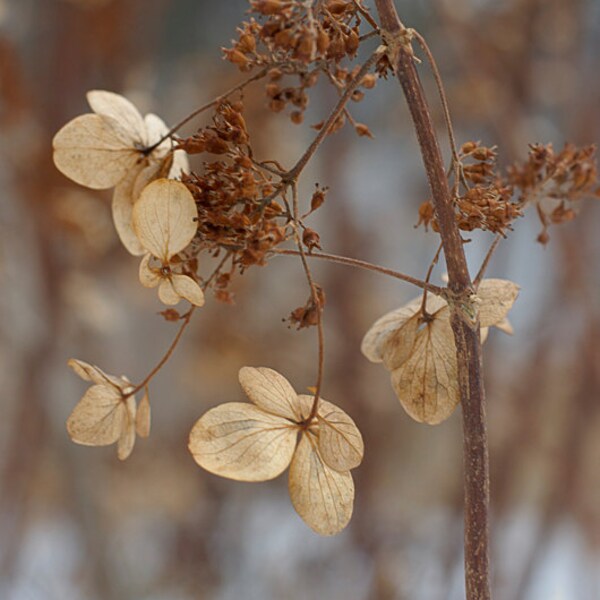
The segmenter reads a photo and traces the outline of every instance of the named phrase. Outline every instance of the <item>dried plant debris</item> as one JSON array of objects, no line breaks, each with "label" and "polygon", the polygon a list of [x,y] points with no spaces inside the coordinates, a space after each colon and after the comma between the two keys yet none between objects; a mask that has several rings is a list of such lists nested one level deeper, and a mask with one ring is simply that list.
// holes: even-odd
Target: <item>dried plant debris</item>
[{"label": "dried plant debris", "polygon": [[311,416],[315,397],[307,395],[298,395],[284,377],[272,369],[245,367],[239,371],[240,384],[252,403],[237,402],[224,404],[211,409],[198,420],[190,434],[189,449],[198,464],[212,473],[240,481],[266,481],[278,476],[289,466],[289,492],[293,506],[305,522],[315,531],[323,535],[335,535],[348,524],[352,513],[354,496],[354,484],[350,471],[361,463],[364,451],[362,436],[354,422],[343,410],[320,398],[316,414]]},{"label": "dried plant debris", "polygon": [[67,430],[72,440],[79,444],[94,446],[103,446],[117,443],[118,458],[124,461],[131,453],[134,446],[136,434],[146,438],[150,431],[150,408],[147,391],[138,407],[133,393],[134,387],[125,376],[117,377],[104,373],[100,368],[76,359],[69,359],[68,364],[82,379],[94,383],[86,392],[67,419]]},{"label": "dried plant debris", "polygon": [[[442,422],[450,416],[460,401],[458,383],[456,349],[450,321],[451,311],[446,301],[439,297],[428,295],[424,313],[422,309],[422,296],[378,319],[363,338],[361,351],[371,362],[382,363],[391,374],[393,388],[404,409],[416,421],[433,425]],[[496,326],[505,331],[512,331],[506,317],[518,294],[519,287],[510,281],[495,279],[483,279],[472,302],[478,309],[483,339],[486,327]]]}]

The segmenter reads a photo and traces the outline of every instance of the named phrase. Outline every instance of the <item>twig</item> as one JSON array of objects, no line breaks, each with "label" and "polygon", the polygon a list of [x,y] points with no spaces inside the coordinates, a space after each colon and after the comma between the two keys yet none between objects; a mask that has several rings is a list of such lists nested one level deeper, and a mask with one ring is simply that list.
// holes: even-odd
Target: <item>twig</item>
[{"label": "twig", "polygon": [[493,254],[495,251],[499,243],[503,238],[502,234],[497,234],[497,235],[490,246],[483,261],[477,274],[473,282],[475,289],[477,289],[483,278]]},{"label": "twig", "polygon": [[[393,270],[358,259],[330,254],[319,252],[312,252],[304,255],[308,258],[316,258],[363,269],[383,274],[410,283],[435,295],[444,296],[445,292],[445,288],[434,285]],[[285,249],[273,249],[271,252],[278,255],[286,255],[297,256],[301,254],[298,251]]]},{"label": "twig", "polygon": [[[437,263],[438,263],[439,257],[443,247],[441,243],[440,243],[436,252],[430,264],[426,276],[425,281],[428,285],[434,268]],[[427,288],[425,288],[421,305],[421,314],[425,317],[429,316],[426,309],[427,297]]]},{"label": "twig", "polygon": [[317,414],[319,402],[319,398],[322,385],[324,364],[324,335],[322,319],[322,308],[318,293],[306,257],[298,227],[299,223],[299,211],[297,187],[295,183],[292,186],[292,192],[293,220],[296,242],[303,267],[311,292],[311,297],[317,312],[318,361],[318,366],[317,381],[315,387],[314,398],[310,413],[306,421],[309,425]]}]

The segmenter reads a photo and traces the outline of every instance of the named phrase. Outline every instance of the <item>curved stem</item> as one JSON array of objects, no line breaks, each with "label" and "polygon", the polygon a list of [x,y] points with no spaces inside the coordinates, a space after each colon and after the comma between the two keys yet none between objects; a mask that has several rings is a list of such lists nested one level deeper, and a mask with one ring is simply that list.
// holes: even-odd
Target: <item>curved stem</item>
[{"label": "curved stem", "polygon": [[[364,269],[382,274],[404,281],[439,296],[444,296],[445,292],[445,288],[440,287],[399,272],[358,259],[342,256],[319,252],[305,253],[306,258],[314,258],[321,259],[336,263],[354,267]],[[300,256],[299,251],[284,249],[274,249],[270,251],[274,254],[281,255]]]}]

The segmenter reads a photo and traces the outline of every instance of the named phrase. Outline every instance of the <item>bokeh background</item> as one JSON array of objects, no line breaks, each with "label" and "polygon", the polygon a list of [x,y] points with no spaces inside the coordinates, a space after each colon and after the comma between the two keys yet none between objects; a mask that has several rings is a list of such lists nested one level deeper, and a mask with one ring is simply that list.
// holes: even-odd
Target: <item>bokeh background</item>
[{"label": "bokeh background", "polygon": [[[375,318],[416,295],[407,285],[341,266],[314,263],[314,274],[327,293],[325,397],[345,408],[357,420],[366,441],[365,463],[355,472],[357,492],[354,518],[346,531],[334,538],[320,538],[303,524],[288,501],[285,476],[265,484],[243,484],[220,479],[198,469],[185,448],[192,423],[212,405],[242,398],[236,375],[241,365],[270,366],[284,372],[299,390],[314,383],[316,363],[314,331],[291,331],[281,320],[308,297],[300,266],[293,258],[279,257],[266,268],[253,268],[235,286],[235,306],[210,301],[198,314],[173,359],[152,384],[153,430],[149,440],[139,440],[131,458],[120,464],[114,448],[85,448],[70,443],[63,423],[86,387],[65,366],[72,355],[139,381],[167,348],[175,328],[157,315],[159,300],[137,283],[137,261],[123,250],[111,226],[110,193],[83,190],[60,175],[51,164],[51,136],[68,120],[86,111],[85,91],[96,88],[123,92],[145,111],[152,110],[171,123],[240,80],[241,74],[219,57],[248,6],[242,0],[2,0],[0,8],[0,598],[8,600],[374,599],[455,600],[464,597],[462,574],[461,410],[435,429],[412,422],[400,408],[383,369],[364,360],[359,351],[360,338]],[[539,226],[534,214],[520,220],[491,263],[490,275],[516,280],[523,290],[511,315],[515,336],[492,332],[485,349],[492,478],[494,589],[498,600],[598,600],[600,590],[600,205],[590,200],[576,221],[552,230],[547,248],[535,242]],[[600,3],[596,0],[404,0],[397,3],[404,21],[427,36],[444,76],[458,138],[498,145],[503,165],[526,156],[528,142],[594,144],[600,135]],[[418,206],[428,195],[413,130],[397,83],[380,82],[352,112],[374,132],[375,140],[359,139],[349,126],[329,139],[303,178],[302,198],[308,200],[316,181],[331,188],[325,205],[311,221],[329,252],[360,257],[422,277],[437,247],[436,235],[415,228]],[[259,155],[292,165],[315,132],[267,111],[261,86],[246,94],[250,130]],[[320,86],[313,91],[307,123],[320,121],[335,101],[334,91]],[[474,234],[468,248],[470,264],[476,269],[492,236]],[[429,76],[424,74],[442,135],[443,124]],[[445,268],[441,263],[433,277],[439,282]]]}]

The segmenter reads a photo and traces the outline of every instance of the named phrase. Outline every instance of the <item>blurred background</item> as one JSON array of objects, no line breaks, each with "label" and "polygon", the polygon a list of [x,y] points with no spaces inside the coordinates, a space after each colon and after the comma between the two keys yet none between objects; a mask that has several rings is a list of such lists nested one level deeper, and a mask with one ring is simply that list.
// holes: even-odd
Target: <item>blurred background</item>
[{"label": "blurred background", "polygon": [[[291,331],[282,320],[309,295],[298,263],[291,257],[278,257],[266,268],[254,268],[235,286],[236,304],[229,306],[212,300],[198,313],[175,355],[152,384],[153,431],[123,464],[117,460],[115,448],[88,448],[71,444],[63,423],[87,386],[65,367],[71,355],[138,382],[162,355],[177,327],[162,320],[156,295],[137,284],[137,260],[125,252],[112,227],[109,193],[80,189],[53,168],[51,138],[66,121],[88,110],[84,92],[93,88],[117,91],[172,123],[244,77],[219,57],[248,6],[242,0],[0,0],[0,502],[0,599],[5,600],[377,599],[456,600],[464,597],[462,569],[462,460],[460,408],[446,423],[434,428],[412,422],[395,399],[386,371],[361,357],[360,338],[376,318],[416,295],[408,285],[342,266],[314,263],[314,275],[327,293],[324,397],[346,409],[358,423],[367,444],[364,464],[354,473],[357,487],[355,514],[348,529],[335,538],[320,538],[304,525],[289,503],[285,476],[265,484],[243,484],[217,478],[199,469],[186,450],[188,432],[200,414],[220,402],[244,400],[236,375],[242,365],[269,366],[283,372],[299,390],[315,383],[315,330]],[[521,219],[494,258],[488,274],[513,280],[523,287],[511,316],[514,337],[493,331],[484,351],[491,450],[494,588],[497,600],[597,600],[600,596],[600,325],[600,205],[589,200],[576,221],[550,230],[551,242],[545,247],[535,242],[540,226],[534,214]],[[590,144],[600,135],[600,3],[596,0],[406,0],[397,2],[402,19],[427,37],[444,76],[458,139],[499,145],[502,165],[525,157],[529,142]],[[418,207],[428,193],[413,130],[397,83],[381,82],[351,112],[374,131],[375,139],[358,138],[350,126],[329,138],[303,178],[303,198],[307,202],[317,181],[330,187],[327,203],[308,223],[320,232],[324,251],[358,257],[422,277],[437,247],[436,234],[414,229]],[[307,124],[321,121],[335,101],[335,91],[317,86],[303,127],[268,111],[261,85],[246,94],[247,118],[258,155],[292,165],[314,134]],[[475,233],[467,247],[472,268],[477,269],[492,236]],[[442,137],[443,123],[429,75],[423,71]],[[184,130],[188,134],[207,122],[204,117]],[[441,263],[433,275],[438,283],[445,269]]]}]

